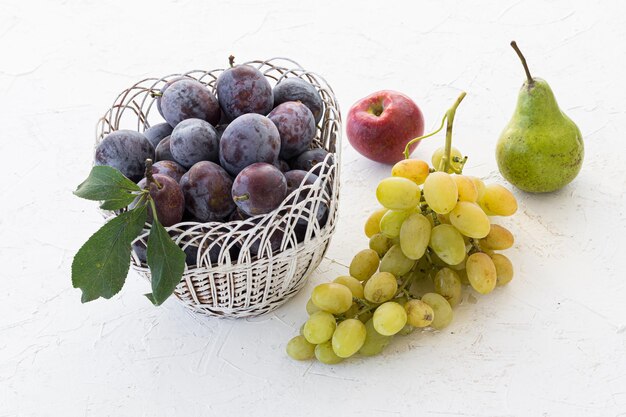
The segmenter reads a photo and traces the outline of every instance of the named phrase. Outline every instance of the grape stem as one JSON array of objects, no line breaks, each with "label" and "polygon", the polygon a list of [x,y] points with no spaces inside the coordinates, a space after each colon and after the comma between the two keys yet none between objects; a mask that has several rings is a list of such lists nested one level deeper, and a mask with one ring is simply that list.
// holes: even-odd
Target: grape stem
[{"label": "grape stem", "polygon": [[412,283],[415,277],[415,275],[410,273],[399,288],[396,294],[397,295],[404,292],[407,287],[411,283]]},{"label": "grape stem", "polygon": [[353,301],[354,301],[364,306],[369,307],[373,307],[373,305],[366,300],[361,298],[355,297],[353,297]]},{"label": "grape stem", "polygon": [[473,253],[478,252],[483,252],[482,247],[481,249],[479,241],[473,238],[470,238],[470,243],[472,247],[469,251]]},{"label": "grape stem", "polygon": [[446,113],[445,119],[447,119],[446,130],[446,140],[444,154],[440,164],[444,168],[440,170],[447,173],[450,168],[451,158],[452,133],[452,129],[455,116],[456,110],[466,95],[466,93],[462,92],[457,99],[453,105]]},{"label": "grape stem", "polygon": [[447,112],[443,117],[440,125],[438,129],[426,135],[425,135],[415,138],[408,142],[405,148],[404,153],[405,159],[409,159],[410,157],[410,146],[415,143],[432,136],[436,134],[442,130],[444,125],[444,123],[447,117]]},{"label": "grape stem", "polygon": [[357,302],[363,306],[352,318],[357,318],[361,315],[377,308],[379,306],[377,305],[373,305],[364,299],[353,297],[353,301]]},{"label": "grape stem", "polygon": [[440,166],[435,168],[440,171],[447,172],[451,170],[458,174],[462,172],[463,165],[466,163],[467,157],[464,158],[458,169],[451,166],[452,159],[451,156],[452,128],[456,110],[466,95],[466,93],[462,92],[457,99],[451,108],[447,110],[443,117],[439,128],[429,134],[418,137],[408,142],[405,148],[404,153],[405,159],[409,159],[410,155],[410,146],[415,143],[438,133],[443,129],[445,122],[446,126],[446,140],[444,154],[440,162]]}]

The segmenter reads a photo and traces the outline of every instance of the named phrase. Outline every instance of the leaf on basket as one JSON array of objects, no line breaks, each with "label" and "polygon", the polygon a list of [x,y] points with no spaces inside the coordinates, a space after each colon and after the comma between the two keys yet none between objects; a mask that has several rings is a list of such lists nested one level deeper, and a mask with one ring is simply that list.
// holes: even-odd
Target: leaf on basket
[{"label": "leaf on basket", "polygon": [[100,208],[108,210],[116,210],[127,206],[138,196],[133,192],[138,192],[142,189],[131,180],[127,178],[118,170],[109,166],[94,166],[86,180],[78,186],[74,193],[77,196],[85,199],[99,201],[104,201]]},{"label": "leaf on basket", "polygon": [[144,204],[134,209],[123,213],[108,222],[94,234],[90,238],[79,250],[75,256],[72,265],[72,283],[74,288],[79,288],[83,291],[81,301],[85,303],[101,297],[108,299],[120,291],[125,281],[130,265],[131,243],[141,233],[147,217],[147,208]]},{"label": "leaf on basket", "polygon": [[152,294],[145,294],[154,305],[160,305],[173,293],[181,278],[184,271],[186,255],[179,246],[174,243],[165,229],[155,217],[153,221],[147,244],[147,262],[151,272]]}]

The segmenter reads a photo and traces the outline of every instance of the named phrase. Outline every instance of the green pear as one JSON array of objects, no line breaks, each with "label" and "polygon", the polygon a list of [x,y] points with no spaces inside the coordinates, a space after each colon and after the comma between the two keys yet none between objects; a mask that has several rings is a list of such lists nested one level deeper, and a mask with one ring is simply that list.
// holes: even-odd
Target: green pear
[{"label": "green pear", "polygon": [[556,191],[569,183],[578,175],[582,165],[584,153],[584,146],[580,130],[572,120],[562,112],[549,85],[545,80],[531,76],[524,57],[514,41],[510,43],[521,59],[527,78],[519,92],[517,106],[511,119],[501,134],[496,147],[496,157],[499,169],[504,178],[523,191],[540,193]]}]

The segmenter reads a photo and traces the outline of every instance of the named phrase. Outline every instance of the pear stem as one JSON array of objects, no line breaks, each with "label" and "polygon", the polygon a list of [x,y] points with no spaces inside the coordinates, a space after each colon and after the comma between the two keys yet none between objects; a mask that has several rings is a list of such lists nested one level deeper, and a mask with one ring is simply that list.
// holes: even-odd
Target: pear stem
[{"label": "pear stem", "polygon": [[525,58],[518,46],[517,47],[516,41],[511,41],[510,45],[511,45],[514,50],[515,50],[521,61],[527,77],[529,86],[530,85],[534,85],[534,81],[531,75]]},{"label": "pear stem", "polygon": [[455,116],[456,110],[466,95],[466,93],[462,92],[457,99],[453,105],[446,113],[447,124],[446,125],[446,140],[444,154],[441,161],[440,165],[443,165],[441,171],[446,172],[450,169],[451,163],[451,155],[452,133],[453,122]]}]

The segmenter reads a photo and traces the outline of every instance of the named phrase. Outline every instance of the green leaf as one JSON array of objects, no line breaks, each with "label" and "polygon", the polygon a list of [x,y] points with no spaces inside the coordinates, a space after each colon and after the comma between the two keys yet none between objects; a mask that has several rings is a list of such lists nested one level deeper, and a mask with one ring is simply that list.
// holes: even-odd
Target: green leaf
[{"label": "green leaf", "polygon": [[147,207],[143,205],[123,213],[109,221],[94,234],[89,239],[79,250],[73,259],[72,268],[72,283],[74,287],[82,290],[81,302],[85,303],[101,297],[108,299],[120,291],[125,281],[130,265],[131,242],[141,233],[147,217]]},{"label": "green leaf", "polygon": [[138,199],[137,195],[132,194],[128,193],[123,194],[125,195],[121,195],[117,198],[107,200],[103,202],[100,206],[101,209],[106,210],[117,210],[128,206],[134,201]]},{"label": "green leaf", "polygon": [[140,187],[132,181],[124,176],[119,170],[109,166],[94,166],[86,180],[78,186],[74,193],[77,196],[85,199],[99,201],[104,201],[101,208],[109,210],[115,210],[125,207],[133,201],[136,195],[131,193],[141,191]]},{"label": "green leaf", "polygon": [[155,299],[154,298],[152,293],[147,293],[149,294],[144,294],[144,296],[150,300],[150,302],[156,305],[158,305]]},{"label": "green leaf", "polygon": [[186,255],[179,246],[174,243],[165,229],[155,216],[153,221],[147,244],[147,262],[151,271],[152,294],[145,295],[156,305],[160,305],[173,293],[176,287],[180,282],[184,270]]}]

